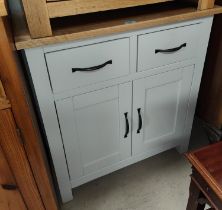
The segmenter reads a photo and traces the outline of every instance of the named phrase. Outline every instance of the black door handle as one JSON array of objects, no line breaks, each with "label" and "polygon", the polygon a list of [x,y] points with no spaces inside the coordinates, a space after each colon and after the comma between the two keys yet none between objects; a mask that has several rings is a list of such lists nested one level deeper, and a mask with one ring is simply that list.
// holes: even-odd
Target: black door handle
[{"label": "black door handle", "polygon": [[124,113],[126,122],[126,131],[124,137],[125,138],[127,138],[129,133],[129,126],[128,113]]},{"label": "black door handle", "polygon": [[142,119],[141,112],[141,108],[138,108],[137,111],[138,111],[139,123],[137,131],[137,133],[141,133],[140,132],[142,128]]},{"label": "black door handle", "polygon": [[76,72],[77,71],[87,72],[90,71],[95,71],[103,68],[107,65],[112,64],[112,60],[110,60],[100,65],[91,67],[83,68],[72,68],[72,73]]},{"label": "black door handle", "polygon": [[172,53],[178,51],[183,48],[187,46],[187,44],[185,43],[183,44],[178,47],[173,48],[169,49],[163,49],[165,50],[160,49],[156,49],[155,52],[155,54],[160,53]]},{"label": "black door handle", "polygon": [[2,184],[2,188],[5,190],[16,190],[17,188],[17,186],[12,184]]}]

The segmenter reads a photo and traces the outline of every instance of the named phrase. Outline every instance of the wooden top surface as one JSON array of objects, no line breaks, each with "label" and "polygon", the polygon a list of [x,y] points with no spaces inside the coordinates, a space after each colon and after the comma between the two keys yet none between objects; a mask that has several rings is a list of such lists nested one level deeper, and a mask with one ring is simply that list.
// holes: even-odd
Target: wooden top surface
[{"label": "wooden top surface", "polygon": [[160,7],[154,5],[147,7],[147,6],[135,8],[97,13],[70,17],[62,18],[55,20],[51,20],[52,27],[53,31],[53,36],[49,37],[42,38],[32,39],[26,27],[18,25],[15,30],[15,36],[16,46],[18,50],[37,47],[45,45],[60,43],[70,41],[79,40],[101,36],[110,35],[118,33],[146,28],[184,21],[208,16],[212,16],[216,14],[222,13],[222,6],[216,6],[212,9],[204,10],[197,10],[194,6],[175,3],[171,3]]},{"label": "wooden top surface", "polygon": [[209,185],[219,197],[221,200],[222,198],[222,142],[221,142],[214,144],[195,151],[187,154],[186,156],[190,162],[194,167],[202,176]]},{"label": "wooden top surface", "polygon": [[0,17],[7,16],[7,11],[5,3],[5,0],[0,0]]}]

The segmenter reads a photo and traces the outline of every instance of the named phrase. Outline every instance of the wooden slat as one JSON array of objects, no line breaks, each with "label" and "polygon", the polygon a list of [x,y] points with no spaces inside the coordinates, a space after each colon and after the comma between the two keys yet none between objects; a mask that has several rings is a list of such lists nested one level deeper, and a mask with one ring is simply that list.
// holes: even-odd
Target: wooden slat
[{"label": "wooden slat", "polygon": [[[72,0],[66,1],[56,0],[48,0],[48,5],[47,3],[50,18],[61,17],[73,15],[83,14],[87,13],[94,12],[109,10],[121,8],[125,8],[129,7],[145,5],[159,3],[163,2],[172,1],[173,0],[119,0],[102,0],[104,1],[98,0]],[[215,1],[216,0],[198,0],[198,7],[199,10],[210,9],[214,7]]]},{"label": "wooden slat", "polygon": [[3,189],[2,184],[6,184],[17,185],[14,178],[7,161],[1,147],[0,148],[0,209],[3,210],[27,210],[21,195],[18,189],[14,190],[7,190]]},{"label": "wooden slat", "polygon": [[0,110],[6,109],[11,107],[11,105],[9,101],[9,99],[8,101],[5,93],[1,80],[0,81]]},{"label": "wooden slat", "polygon": [[36,38],[40,37],[51,36],[52,34],[51,27],[45,0],[22,0],[24,9],[26,15],[26,19],[28,24],[30,33],[32,38]]},{"label": "wooden slat", "polygon": [[24,150],[21,144],[21,139],[19,139],[14,120],[13,116],[10,109],[6,109],[4,110],[0,110],[0,144],[13,171],[14,177],[15,175],[16,182],[25,200],[26,206],[27,204],[28,209],[37,210],[45,210],[41,199],[34,179]]},{"label": "wooden slat", "polygon": [[215,1],[216,0],[199,0],[198,5],[198,9],[201,10],[210,9],[214,7]]},{"label": "wooden slat", "polygon": [[0,110],[6,109],[11,107],[11,106],[10,102],[6,99],[4,98],[0,98]]},{"label": "wooden slat", "polygon": [[47,5],[49,13],[49,17],[51,18],[68,16],[73,15],[83,14],[93,12],[103,11],[121,8],[125,8],[129,7],[138,6],[157,3],[171,1],[173,0],[120,0],[102,0],[104,1],[98,0],[72,0],[70,1],[61,1],[49,3]]},{"label": "wooden slat", "polygon": [[[38,185],[38,189],[41,196],[41,200],[34,191],[30,191],[23,188],[29,188],[33,187],[29,183],[24,181],[23,184],[24,185],[22,189],[28,194],[27,198],[31,205],[30,209],[33,210],[35,209],[40,210],[43,208],[39,203],[43,202],[46,210],[58,210],[56,199],[53,189],[51,178],[48,167],[45,153],[33,109],[31,105],[30,99],[28,96],[27,91],[22,72],[25,71],[20,68],[18,60],[15,56],[16,53],[13,50],[13,39],[9,35],[11,34],[10,31],[6,31],[5,24],[7,23],[0,18],[0,65],[0,76],[2,80],[5,90],[7,97],[10,101],[12,106],[13,115],[15,119],[16,123],[22,134],[24,141],[24,146],[26,154],[32,170],[32,176],[34,176],[36,184]],[[21,181],[25,180],[26,173],[21,174],[20,170],[25,169],[25,164],[18,168],[19,164],[23,162],[12,162],[15,164],[19,174],[21,177],[24,176],[24,179]],[[12,145],[19,147],[18,142],[12,142],[9,138],[4,140],[5,144],[9,144],[6,149],[10,150]],[[7,129],[7,125],[0,120],[0,121]],[[8,153],[13,155],[16,153]],[[12,141],[17,141],[17,138]],[[26,198],[25,194],[23,198]]]},{"label": "wooden slat", "polygon": [[7,16],[7,11],[5,3],[5,0],[0,0],[0,17]]},{"label": "wooden slat", "polygon": [[[28,30],[17,31],[15,39],[16,43],[17,50],[36,47],[45,45],[58,43],[82,39],[93,38],[93,37],[109,35],[117,33],[146,28],[183,21],[204,17],[222,13],[222,6],[215,6],[213,9],[200,11],[193,7],[180,7],[176,6],[168,9],[163,7],[163,9],[159,8],[150,10],[145,8],[143,12],[134,13],[131,9],[129,13],[127,9],[125,14],[119,15],[116,13],[111,13],[107,16],[100,14],[96,16],[88,17],[87,15],[85,19],[70,19],[70,21],[64,21],[56,27],[54,27],[53,33],[53,37],[48,37],[37,39],[32,39],[27,31]],[[134,20],[129,25],[124,22],[128,20]],[[18,26],[18,29],[23,28]]]},{"label": "wooden slat", "polygon": [[6,98],[5,90],[4,90],[1,80],[0,81],[0,98]]}]

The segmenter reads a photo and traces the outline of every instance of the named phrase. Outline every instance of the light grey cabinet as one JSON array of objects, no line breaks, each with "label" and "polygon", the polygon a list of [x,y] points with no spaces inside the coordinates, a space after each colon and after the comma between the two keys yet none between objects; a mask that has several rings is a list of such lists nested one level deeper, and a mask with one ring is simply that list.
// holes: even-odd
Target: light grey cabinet
[{"label": "light grey cabinet", "polygon": [[175,147],[180,152],[184,152],[188,148],[193,119],[211,27],[213,18],[209,17],[200,19],[119,34],[87,40],[66,43],[24,50],[24,59],[26,59],[45,130],[63,202],[67,202],[72,199],[72,188],[159,153]]}]

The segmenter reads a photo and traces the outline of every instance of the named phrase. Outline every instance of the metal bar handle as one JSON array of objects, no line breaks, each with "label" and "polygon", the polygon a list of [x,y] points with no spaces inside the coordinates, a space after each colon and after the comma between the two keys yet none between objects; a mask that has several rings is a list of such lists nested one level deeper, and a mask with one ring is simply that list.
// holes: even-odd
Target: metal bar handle
[{"label": "metal bar handle", "polygon": [[137,133],[141,133],[140,132],[142,128],[142,119],[141,112],[141,108],[138,108],[137,111],[138,111],[139,123],[137,131]]},{"label": "metal bar handle", "polygon": [[128,113],[124,113],[125,118],[126,122],[126,129],[125,133],[124,138],[127,138],[129,133],[129,126]]},{"label": "metal bar handle", "polygon": [[187,46],[187,43],[185,43],[183,44],[178,47],[173,48],[169,49],[163,49],[165,50],[160,49],[156,49],[155,52],[155,54],[160,53],[171,53],[176,52]]},{"label": "metal bar handle", "polygon": [[72,73],[75,73],[77,71],[87,72],[91,71],[95,71],[103,68],[108,65],[112,64],[112,60],[110,60],[100,65],[91,67],[83,68],[72,68]]}]

